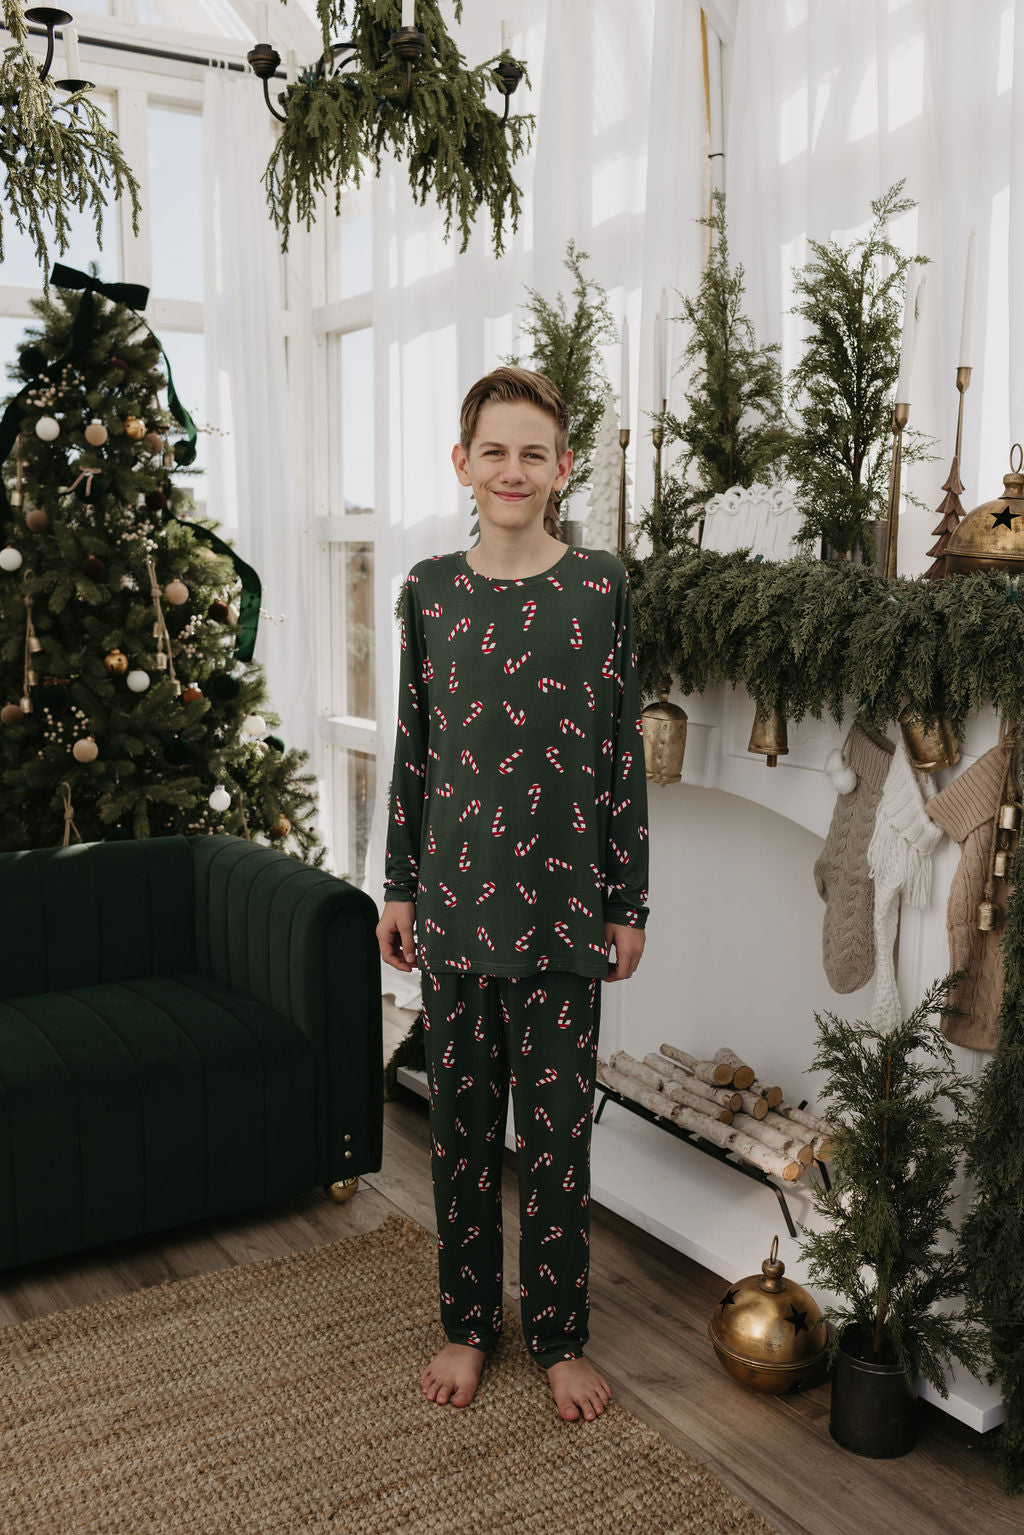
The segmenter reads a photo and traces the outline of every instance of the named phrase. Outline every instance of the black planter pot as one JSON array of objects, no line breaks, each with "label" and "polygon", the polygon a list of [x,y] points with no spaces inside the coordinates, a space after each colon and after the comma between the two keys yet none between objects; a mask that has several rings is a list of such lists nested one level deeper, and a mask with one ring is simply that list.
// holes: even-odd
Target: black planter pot
[{"label": "black planter pot", "polygon": [[833,1371],[830,1420],[830,1434],[843,1448],[860,1455],[873,1458],[896,1458],[907,1453],[915,1446],[917,1425],[917,1385],[897,1364],[878,1363],[858,1356],[858,1335],[848,1330],[840,1344]]}]

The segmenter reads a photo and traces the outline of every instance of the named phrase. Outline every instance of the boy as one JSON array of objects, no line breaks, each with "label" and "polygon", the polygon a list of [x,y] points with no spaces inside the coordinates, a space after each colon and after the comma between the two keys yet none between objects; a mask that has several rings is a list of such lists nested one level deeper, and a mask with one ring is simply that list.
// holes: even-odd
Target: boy
[{"label": "boy", "polygon": [[513,1094],[520,1189],[522,1322],[528,1348],[547,1374],[561,1417],[594,1420],[611,1398],[610,1387],[582,1353],[588,1335],[589,1157],[602,981],[629,979],[642,956],[647,908],[647,795],[628,577],[621,561],[605,551],[569,548],[546,532],[545,521],[572,468],[567,408],[550,380],[524,369],[500,368],[475,384],[462,404],[460,441],[451,453],[458,480],[474,490],[481,540],[473,549],[423,560],[411,569],[404,588],[398,721],[379,943],[384,961],[402,971],[421,967],[442,1319],[448,1342],[420,1377],[430,1400],[466,1407],[477,1389],[487,1349],[500,1332],[502,1304],[501,1180],[509,1086]]}]

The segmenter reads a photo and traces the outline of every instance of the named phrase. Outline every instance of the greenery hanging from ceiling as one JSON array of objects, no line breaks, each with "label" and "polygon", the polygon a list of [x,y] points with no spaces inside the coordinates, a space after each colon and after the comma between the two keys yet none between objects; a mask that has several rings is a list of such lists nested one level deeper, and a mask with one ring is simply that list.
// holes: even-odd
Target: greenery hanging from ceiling
[{"label": "greenery hanging from ceiling", "polygon": [[85,91],[59,94],[51,77],[41,78],[38,64],[29,51],[27,29],[19,0],[2,0],[3,23],[13,39],[0,58],[0,160],[4,175],[4,195],[0,200],[0,261],[4,260],[4,215],[32,239],[37,259],[48,274],[50,266],[49,240],[62,255],[71,243],[71,213],[89,210],[102,249],[102,222],[111,189],[116,202],[127,194],[131,203],[133,231],[137,234],[140,209],[139,186],[101,109]]},{"label": "greenery hanging from ceiling", "polygon": [[1024,648],[1024,596],[1015,579],[991,572],[949,577],[942,581],[882,578],[864,565],[803,559],[779,563],[748,559],[746,552],[720,554],[691,547],[690,551],[626,560],[634,596],[635,636],[643,695],[657,697],[666,671],[675,677],[684,696],[721,682],[745,685],[763,713],[775,707],[788,719],[831,716],[839,726],[851,706],[866,725],[884,729],[908,702],[927,719],[945,715],[955,732],[986,702],[1010,720],[1024,720],[1024,681],[1018,660]]},{"label": "greenery hanging from ceiling", "polygon": [[[304,71],[284,95],[285,120],[264,177],[269,207],[286,251],[293,218],[311,229],[323,197],[331,193],[337,213],[345,186],[358,186],[370,165],[378,175],[385,154],[407,159],[411,189],[420,206],[432,195],[444,213],[446,240],[457,225],[464,252],[479,208],[485,205],[491,216],[494,253],[503,254],[506,224],[516,231],[521,209],[521,192],[510,167],[530,146],[534,121],[531,115],[510,115],[506,124],[486,103],[486,96],[503,88],[494,68],[509,56],[500,55],[470,70],[448,31],[435,0],[416,0],[416,24],[426,37],[426,47],[408,82],[407,66],[391,51],[390,38],[401,24],[401,0],[317,0],[326,60],[339,40],[352,44],[354,66],[332,71],[323,65]],[[461,19],[462,0],[455,0],[455,18]],[[525,64],[514,60],[527,80]]]}]

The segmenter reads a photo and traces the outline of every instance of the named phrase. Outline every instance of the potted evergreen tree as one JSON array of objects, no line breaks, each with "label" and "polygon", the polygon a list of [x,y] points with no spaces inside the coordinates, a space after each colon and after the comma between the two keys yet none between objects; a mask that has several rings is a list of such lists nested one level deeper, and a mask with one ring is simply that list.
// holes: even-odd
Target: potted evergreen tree
[{"label": "potted evergreen tree", "polygon": [[971,1082],[955,1073],[950,1047],[931,1016],[941,1014],[955,975],[934,984],[912,1014],[887,1033],[866,1023],[841,1020],[831,1013],[816,1016],[820,1035],[812,1068],[828,1073],[821,1096],[836,1127],[832,1187],[816,1189],[813,1203],[828,1225],[815,1233],[805,1227],[801,1250],[812,1280],[839,1296],[839,1303],[825,1309],[825,1320],[834,1326],[829,1357],[834,1367],[830,1431],[840,1445],[862,1455],[886,1459],[909,1452],[915,1440],[917,1379],[920,1374],[944,1397],[948,1394],[944,1373],[955,1359],[973,1372],[982,1364],[982,1334],[971,1304],[964,1301],[965,1273],[950,1215],[954,1181],[960,1168],[966,1138]]}]

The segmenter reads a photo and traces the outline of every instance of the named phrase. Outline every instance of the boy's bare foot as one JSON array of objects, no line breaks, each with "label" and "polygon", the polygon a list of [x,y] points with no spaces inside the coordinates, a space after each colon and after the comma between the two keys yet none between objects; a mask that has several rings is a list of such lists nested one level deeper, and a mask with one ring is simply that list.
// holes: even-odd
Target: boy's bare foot
[{"label": "boy's bare foot", "polygon": [[560,1416],[567,1421],[577,1421],[581,1416],[588,1421],[593,1421],[603,1412],[612,1395],[611,1388],[587,1358],[581,1357],[574,1360],[561,1361],[547,1369],[548,1378]]},{"label": "boy's bare foot", "polygon": [[448,1342],[420,1375],[420,1385],[428,1399],[440,1405],[468,1406],[473,1400],[481,1377],[485,1356],[482,1350],[469,1346]]}]

